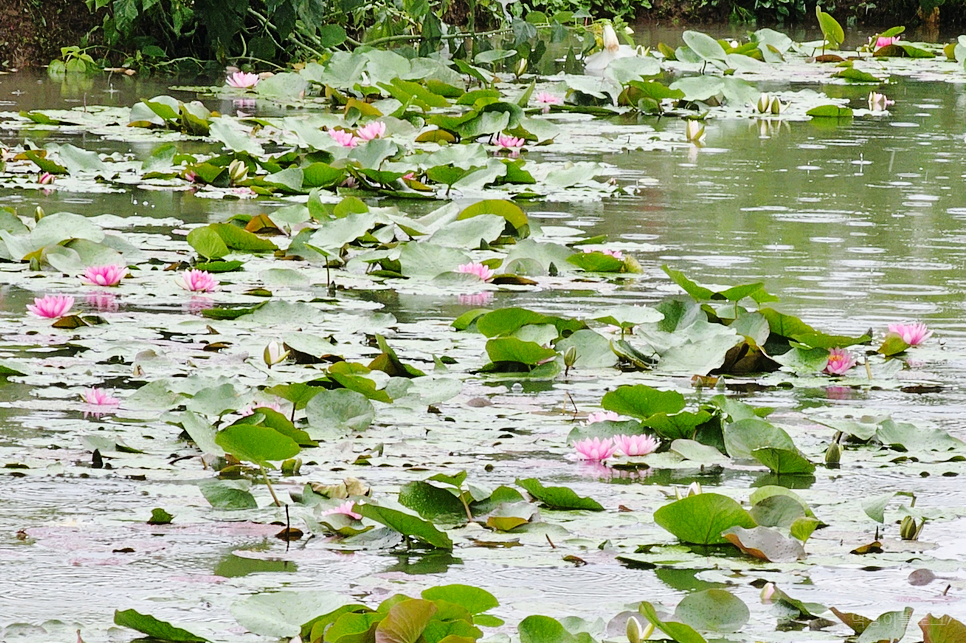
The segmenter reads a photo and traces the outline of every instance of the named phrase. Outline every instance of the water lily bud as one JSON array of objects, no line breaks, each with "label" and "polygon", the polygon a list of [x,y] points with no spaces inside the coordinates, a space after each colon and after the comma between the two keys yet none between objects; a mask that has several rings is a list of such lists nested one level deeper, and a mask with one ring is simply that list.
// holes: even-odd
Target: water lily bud
[{"label": "water lily bud", "polygon": [[273,340],[265,348],[263,352],[263,360],[269,368],[285,360],[289,356],[290,351],[284,349],[284,346],[278,342]]},{"label": "water lily bud", "polygon": [[778,115],[783,111],[785,106],[781,102],[779,98],[776,97],[771,101],[770,110],[773,115]]},{"label": "water lily bud", "polygon": [[231,162],[228,167],[230,179],[233,184],[243,181],[247,178],[248,170],[247,165],[243,162],[236,159]]},{"label": "water lily bud", "polygon": [[838,442],[834,442],[828,446],[825,456],[825,464],[831,467],[837,467],[840,462],[843,450],[841,446]]},{"label": "water lily bud", "polygon": [[576,361],[577,357],[577,351],[575,346],[570,346],[572,347],[568,348],[564,355],[564,363],[567,368],[572,367]]},{"label": "water lily bud", "polygon": [[693,142],[699,142],[704,135],[705,131],[705,126],[698,121],[694,120],[688,120],[686,131],[686,140]]},{"label": "water lily bud", "polygon": [[300,469],[302,465],[302,458],[292,458],[282,462],[281,469],[282,474],[286,476],[292,476],[299,475]]},{"label": "water lily bud", "polygon": [[519,77],[525,73],[528,67],[528,60],[522,57],[515,66],[514,71],[515,76]]},{"label": "water lily bud", "polygon": [[763,604],[771,604],[773,601],[773,597],[777,590],[776,586],[772,583],[769,582],[764,585],[761,591],[760,597]]},{"label": "water lily bud", "polygon": [[35,210],[35,214],[34,215],[35,221],[39,222],[45,216],[45,212],[44,210],[41,206],[37,206]]},{"label": "water lily bud", "polygon": [[900,535],[902,540],[916,540],[918,536],[919,530],[915,519],[911,516],[906,515],[902,520],[900,524]]},{"label": "water lily bud", "polygon": [[620,48],[620,43],[616,32],[610,24],[605,24],[603,28],[602,37],[602,41],[604,48],[612,53],[616,53]]},{"label": "water lily bud", "polygon": [[701,486],[699,482],[695,481],[690,484],[687,489],[686,497],[689,497],[695,495],[701,494],[703,491]]},{"label": "water lily bud", "polygon": [[765,113],[769,111],[772,100],[770,95],[766,93],[762,93],[758,101],[757,105],[757,109],[759,113]]},{"label": "water lily bud", "polygon": [[626,632],[629,643],[641,643],[642,639],[642,630],[640,622],[633,616],[628,619],[626,626]]}]

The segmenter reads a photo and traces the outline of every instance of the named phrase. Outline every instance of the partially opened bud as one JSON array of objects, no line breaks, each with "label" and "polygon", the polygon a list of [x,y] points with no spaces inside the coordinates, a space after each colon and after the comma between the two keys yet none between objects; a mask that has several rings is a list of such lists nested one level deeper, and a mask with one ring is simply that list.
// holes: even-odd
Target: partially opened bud
[{"label": "partially opened bud", "polygon": [[697,120],[688,120],[686,131],[686,137],[688,141],[698,143],[704,135],[705,131],[705,126]]},{"label": "partially opened bud", "polygon": [[642,639],[642,630],[640,622],[633,616],[628,619],[626,627],[626,632],[629,643],[641,643]]},{"label": "partially opened bud", "polygon": [[577,357],[577,351],[575,346],[570,346],[572,347],[568,348],[564,355],[564,363],[567,368],[572,367],[576,361]]},{"label": "partially opened bud", "polygon": [[236,159],[231,162],[228,167],[231,183],[237,183],[243,181],[247,178],[248,170],[247,165],[243,162]]},{"label": "partially opened bud", "polygon": [[838,442],[834,442],[828,446],[825,456],[825,464],[831,467],[837,467],[840,463],[842,452],[843,451],[841,446]]},{"label": "partially opened bud", "polygon": [[521,58],[517,63],[514,68],[514,74],[518,77],[524,74],[528,68],[528,60],[525,58]]},{"label": "partially opened bud", "polygon": [[772,100],[770,95],[766,93],[762,93],[757,103],[757,109],[759,113],[765,113],[769,111]]},{"label": "partially opened bud", "polygon": [[769,582],[764,585],[761,592],[760,596],[762,603],[766,604],[770,604],[773,602],[773,598],[777,590],[776,586],[772,583]]},{"label": "partially opened bud", "polygon": [[291,351],[285,350],[284,346],[278,342],[273,340],[265,348],[263,352],[263,359],[267,366],[271,367],[285,360],[289,355]]},{"label": "partially opened bud", "polygon": [[916,521],[912,516],[905,516],[900,523],[900,533],[901,539],[909,541],[918,539],[919,530]]}]

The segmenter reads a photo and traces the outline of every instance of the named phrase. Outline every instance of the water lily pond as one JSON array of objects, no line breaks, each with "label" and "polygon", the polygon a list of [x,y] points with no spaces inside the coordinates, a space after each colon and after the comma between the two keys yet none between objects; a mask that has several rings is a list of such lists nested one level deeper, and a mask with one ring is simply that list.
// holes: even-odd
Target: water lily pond
[{"label": "water lily pond", "polygon": [[301,641],[406,643],[672,641],[964,641],[966,429],[962,380],[966,372],[966,189],[962,164],[966,46],[900,41],[821,63],[822,41],[802,44],[765,29],[736,43],[693,32],[671,35],[665,46],[604,60],[599,77],[570,68],[515,76],[495,49],[468,65],[362,50],[259,80],[253,88],[107,78],[0,76],[0,275],[0,560],[8,588],[0,596],[0,633],[10,641],[127,641],[141,635],[169,641]]}]

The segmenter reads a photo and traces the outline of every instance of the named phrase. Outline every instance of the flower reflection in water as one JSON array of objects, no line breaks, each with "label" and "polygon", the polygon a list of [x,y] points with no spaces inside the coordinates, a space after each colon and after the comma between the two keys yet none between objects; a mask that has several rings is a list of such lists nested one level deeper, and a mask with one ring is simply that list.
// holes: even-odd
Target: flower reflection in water
[{"label": "flower reflection in water", "polygon": [[108,292],[89,292],[86,296],[85,300],[88,306],[98,312],[117,312],[119,308],[117,297],[114,293]]},{"label": "flower reflection in water", "polygon": [[470,294],[462,294],[458,295],[458,300],[460,305],[481,306],[485,306],[492,302],[494,297],[493,293],[489,291]]}]

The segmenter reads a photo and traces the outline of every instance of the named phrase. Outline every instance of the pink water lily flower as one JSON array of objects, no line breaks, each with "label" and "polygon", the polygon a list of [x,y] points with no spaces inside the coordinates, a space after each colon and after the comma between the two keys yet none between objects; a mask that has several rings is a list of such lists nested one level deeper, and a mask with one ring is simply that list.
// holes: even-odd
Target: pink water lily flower
[{"label": "pink water lily flower", "polygon": [[574,445],[575,452],[567,456],[570,459],[594,461],[600,461],[605,460],[613,456],[616,452],[617,448],[613,443],[611,438],[605,438],[602,440],[597,437],[577,441]]},{"label": "pink water lily flower", "polygon": [[327,515],[339,514],[347,516],[355,520],[362,520],[362,515],[353,511],[354,507],[354,502],[350,500],[337,506],[324,511],[320,515],[324,516]]},{"label": "pink water lily flower", "polygon": [[616,412],[610,411],[589,412],[586,422],[587,425],[589,425],[605,421],[619,421],[619,416]]},{"label": "pink water lily flower", "polygon": [[891,37],[881,37],[877,38],[875,45],[875,49],[877,50],[884,47],[898,43],[900,39],[900,36],[895,36]]},{"label": "pink water lily flower", "polygon": [[67,295],[47,295],[41,298],[35,298],[33,304],[27,304],[28,311],[38,317],[52,319],[63,317],[70,309],[74,303],[74,297]]},{"label": "pink water lily flower", "polygon": [[538,92],[535,97],[536,102],[541,104],[548,105],[557,105],[563,103],[563,99],[553,94],[546,92]]},{"label": "pink water lily flower", "polygon": [[485,265],[477,262],[472,262],[474,263],[462,264],[457,267],[457,272],[467,274],[473,274],[483,281],[487,281],[493,278],[496,273]]},{"label": "pink water lily flower", "polygon": [[356,131],[356,136],[365,141],[369,141],[377,138],[381,138],[385,135],[386,129],[385,123],[380,121],[373,121]]},{"label": "pink water lily flower", "polygon": [[343,147],[350,148],[358,147],[361,139],[356,137],[350,132],[344,130],[330,129],[328,132],[331,138]]},{"label": "pink water lily flower", "polygon": [[829,352],[829,357],[824,372],[831,375],[842,375],[855,366],[856,361],[853,355],[849,352],[840,348],[832,348]]},{"label": "pink water lily flower", "polygon": [[86,403],[90,405],[101,406],[111,406],[120,404],[120,400],[112,396],[110,391],[104,389],[94,388],[90,388],[85,390],[83,397]]},{"label": "pink water lily flower", "polygon": [[501,133],[493,139],[493,144],[499,147],[513,151],[517,151],[525,145],[525,140],[522,138],[512,136]]},{"label": "pink water lily flower", "polygon": [[248,416],[252,415],[259,410],[265,408],[281,413],[282,409],[278,401],[276,400],[269,403],[265,403],[261,402],[250,405],[240,410],[239,413],[242,416]]},{"label": "pink water lily flower", "polygon": [[100,286],[114,286],[118,285],[123,277],[127,275],[128,269],[125,265],[111,264],[110,265],[94,266],[89,267],[85,270],[84,277],[85,283]]},{"label": "pink water lily flower", "polygon": [[888,325],[888,332],[899,336],[904,342],[910,346],[917,346],[929,338],[933,334],[924,323],[919,322],[907,324],[901,323]]},{"label": "pink water lily flower", "polygon": [[627,456],[643,456],[653,452],[657,449],[658,443],[656,439],[649,435],[622,435],[615,436],[614,440],[616,448]]},{"label": "pink water lily flower", "polygon": [[889,99],[883,94],[875,92],[870,92],[868,99],[869,110],[875,112],[885,111],[891,105],[895,104],[895,101]]},{"label": "pink water lily flower", "polygon": [[55,177],[52,173],[48,172],[44,172],[38,176],[38,183],[42,185],[47,185],[53,183],[55,179]]},{"label": "pink water lily flower", "polygon": [[227,84],[232,87],[245,89],[254,88],[258,83],[260,79],[258,74],[238,71],[228,76],[226,80]]},{"label": "pink water lily flower", "polygon": [[584,248],[583,251],[585,253],[599,252],[605,255],[611,256],[617,259],[622,259],[623,255],[622,251],[618,250],[614,250],[605,248],[601,249]]},{"label": "pink water lily flower", "polygon": [[176,280],[177,285],[185,290],[193,292],[212,292],[218,290],[219,286],[219,281],[206,271],[193,269],[182,272]]}]

